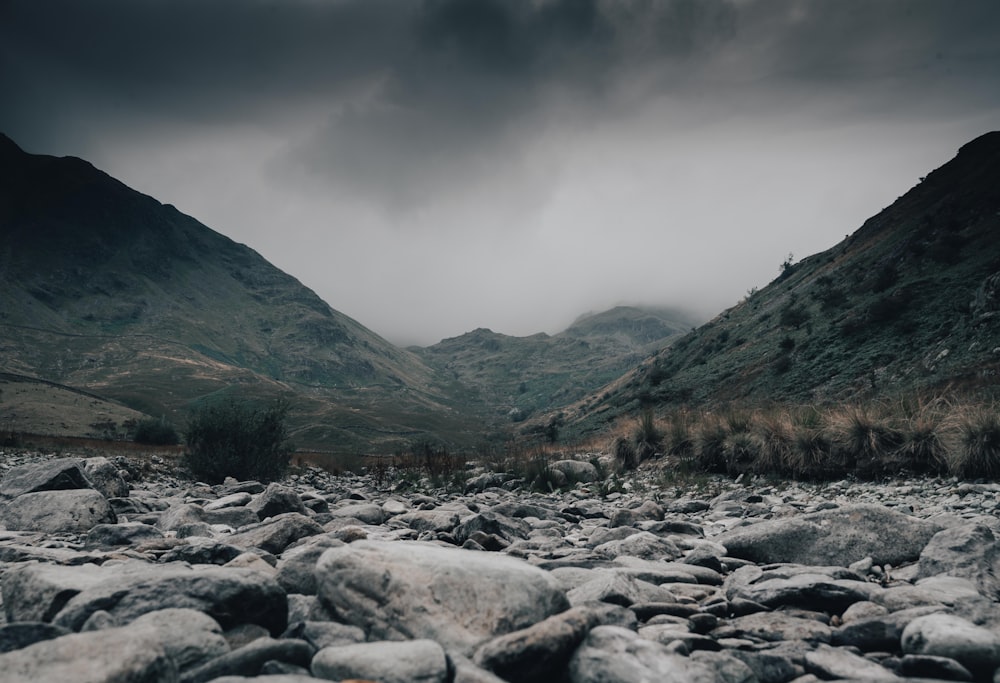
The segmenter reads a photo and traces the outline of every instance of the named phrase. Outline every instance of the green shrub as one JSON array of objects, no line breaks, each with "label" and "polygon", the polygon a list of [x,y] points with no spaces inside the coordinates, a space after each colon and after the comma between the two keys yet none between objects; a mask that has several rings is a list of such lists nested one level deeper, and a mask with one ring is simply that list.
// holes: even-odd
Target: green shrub
[{"label": "green shrub", "polygon": [[220,483],[228,476],[243,480],[249,479],[267,482],[278,479],[288,466],[292,449],[289,443],[285,421],[289,404],[280,400],[267,407],[258,407],[234,401],[203,406],[192,411],[185,437],[186,446],[185,463],[196,477],[211,483]]},{"label": "green shrub", "polygon": [[162,417],[158,418],[147,418],[140,420],[137,424],[133,438],[133,442],[150,445],[175,445],[180,443],[180,436],[173,424]]}]

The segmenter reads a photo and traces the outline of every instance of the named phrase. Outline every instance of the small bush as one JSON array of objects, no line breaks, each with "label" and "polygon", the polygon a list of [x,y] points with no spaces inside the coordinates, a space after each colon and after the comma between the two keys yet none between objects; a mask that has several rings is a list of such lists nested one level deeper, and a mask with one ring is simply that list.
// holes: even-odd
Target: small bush
[{"label": "small bush", "polygon": [[843,460],[844,469],[857,468],[860,474],[869,476],[885,472],[890,468],[897,450],[902,446],[904,440],[902,433],[864,408],[854,407],[834,417],[833,435]]},{"label": "small bush", "polygon": [[726,474],[734,476],[748,472],[753,469],[760,455],[760,448],[758,443],[749,432],[743,431],[729,433],[723,444]]},{"label": "small bush", "polygon": [[147,418],[140,420],[136,426],[133,441],[137,443],[152,445],[175,445],[180,443],[180,436],[173,424],[162,418]]},{"label": "small bush", "polygon": [[715,416],[706,416],[700,427],[697,437],[696,462],[697,467],[704,471],[721,474],[726,472],[726,461],[725,444],[728,433],[721,420]]},{"label": "small bush", "polygon": [[954,456],[952,467],[954,473],[962,477],[995,479],[1000,473],[1000,417],[995,408],[982,408],[962,417],[960,423],[961,447]]},{"label": "small bush", "polygon": [[210,483],[221,483],[228,475],[238,479],[250,479],[266,482],[278,479],[288,466],[292,448],[288,442],[285,421],[289,404],[283,401],[277,401],[269,407],[261,408],[233,401],[205,406],[192,411],[185,437],[186,447],[185,462],[195,476]]},{"label": "small bush", "polygon": [[647,409],[643,411],[636,429],[634,437],[636,454],[639,462],[652,457],[662,449],[663,439],[663,434],[656,424],[654,416],[652,411]]},{"label": "small bush", "polygon": [[792,455],[794,447],[793,426],[787,413],[770,412],[762,415],[758,421],[757,430],[759,441],[759,450],[756,468],[759,473],[776,473],[787,474],[792,472]]},{"label": "small bush", "polygon": [[629,470],[634,469],[638,466],[640,459],[636,448],[634,444],[626,438],[619,436],[614,440],[612,448],[613,453],[616,459],[620,464],[622,468]]},{"label": "small bush", "polygon": [[671,455],[686,459],[694,455],[695,443],[692,431],[690,417],[686,411],[679,411],[671,416],[666,437],[667,441],[667,452]]},{"label": "small bush", "polygon": [[899,450],[900,466],[918,473],[925,473],[938,475],[946,473],[948,467],[947,448],[945,444],[945,414],[940,400],[930,402],[920,401],[912,404],[902,403],[899,411],[906,417],[902,428],[903,442]]}]

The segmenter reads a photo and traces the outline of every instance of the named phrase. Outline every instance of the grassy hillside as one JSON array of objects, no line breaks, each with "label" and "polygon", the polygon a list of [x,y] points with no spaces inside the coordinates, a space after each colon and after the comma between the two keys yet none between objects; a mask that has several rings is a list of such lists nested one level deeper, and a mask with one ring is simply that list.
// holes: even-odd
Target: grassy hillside
[{"label": "grassy hillside", "polygon": [[28,155],[6,138],[0,139],[0,227],[0,368],[98,392],[143,412],[182,419],[190,405],[223,394],[237,393],[258,398],[286,395],[292,401],[295,438],[313,447],[364,447],[430,433],[458,442],[475,440],[479,418],[462,409],[461,392],[437,382],[433,371],[411,352],[397,348],[330,306],[292,277],[274,267],[254,251],[219,234],[173,208],[134,191],[79,159]]},{"label": "grassy hillside", "polygon": [[775,281],[661,351],[648,357],[635,369],[567,410],[569,424],[578,434],[598,432],[620,417],[638,414],[645,406],[663,412],[681,406],[781,403],[818,404],[918,392],[951,392],[979,398],[995,396],[1000,368],[1000,133],[989,133],[965,145],[956,156],[832,249],[784,266]]},{"label": "grassy hillside", "polygon": [[667,345],[698,322],[688,314],[672,310],[621,306],[601,313],[582,316],[567,329],[556,335],[538,334],[527,337],[512,337],[482,328],[424,349],[414,349],[428,364],[459,383],[475,390],[477,400],[496,417],[505,418],[509,422],[521,422],[533,414],[572,403],[626,372],[651,353]]}]

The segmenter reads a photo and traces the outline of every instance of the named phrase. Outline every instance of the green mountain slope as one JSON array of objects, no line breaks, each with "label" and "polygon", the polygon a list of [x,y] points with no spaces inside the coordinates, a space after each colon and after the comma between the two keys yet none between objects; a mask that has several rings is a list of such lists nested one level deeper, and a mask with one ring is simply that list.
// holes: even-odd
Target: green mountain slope
[{"label": "green mountain slope", "polygon": [[954,159],[935,171],[837,246],[786,267],[774,282],[643,362],[639,367],[568,410],[570,424],[580,433],[599,431],[607,422],[651,406],[661,409],[683,405],[709,405],[727,402],[829,402],[923,390],[995,395],[1000,371],[1000,133],[994,131],[963,146]]},{"label": "green mountain slope", "polygon": [[262,396],[291,395],[296,439],[305,445],[339,448],[409,438],[429,433],[460,441],[473,439],[477,418],[456,408],[454,387],[438,385],[433,371],[411,352],[397,348],[327,304],[291,276],[275,268],[254,251],[219,234],[173,208],[134,191],[82,160],[25,154],[9,138],[0,141],[0,368],[94,391],[153,415],[166,414],[181,419],[189,406],[212,395],[236,391]]},{"label": "green mountain slope", "polygon": [[495,416],[505,415],[512,421],[518,422],[535,413],[572,403],[629,370],[644,358],[690,329],[699,321],[686,313],[672,310],[621,306],[605,312],[583,316],[557,335],[538,334],[527,337],[513,337],[481,329],[415,351],[431,366],[460,383],[476,390],[478,401]]}]

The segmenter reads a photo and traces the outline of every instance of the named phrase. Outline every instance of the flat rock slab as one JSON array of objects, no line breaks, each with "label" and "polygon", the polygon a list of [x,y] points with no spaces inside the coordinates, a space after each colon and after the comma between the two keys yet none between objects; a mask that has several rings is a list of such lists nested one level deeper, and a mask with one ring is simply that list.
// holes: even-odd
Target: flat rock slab
[{"label": "flat rock slab", "polygon": [[76,532],[86,532],[99,524],[113,524],[117,522],[117,516],[105,497],[98,491],[91,489],[72,489],[70,490],[48,490],[22,494],[0,508],[0,525],[10,530],[40,531],[49,533]]},{"label": "flat rock slab", "polygon": [[870,556],[877,565],[889,564],[897,566],[917,559],[924,548],[942,527],[934,523],[909,516],[879,505],[859,504],[789,518],[769,520],[723,533],[713,540],[725,546],[731,556],[763,564],[776,563],[792,563],[808,565],[832,565],[845,566]]},{"label": "flat rock slab", "polygon": [[417,542],[392,542],[361,541],[327,550],[317,563],[316,574],[319,598],[339,621],[362,628],[370,639],[396,640],[428,638],[469,655],[477,644],[498,635],[525,628],[569,608],[569,602],[554,578],[544,571],[512,557]]}]

